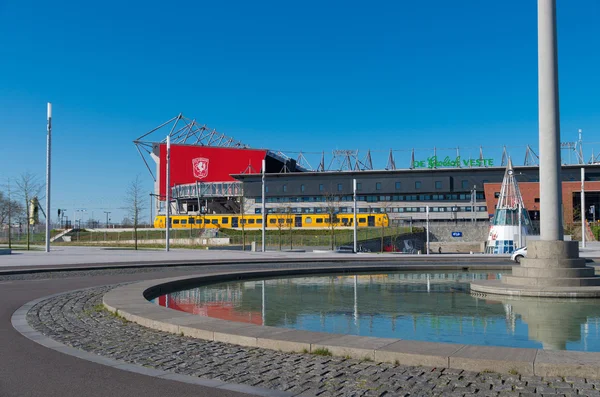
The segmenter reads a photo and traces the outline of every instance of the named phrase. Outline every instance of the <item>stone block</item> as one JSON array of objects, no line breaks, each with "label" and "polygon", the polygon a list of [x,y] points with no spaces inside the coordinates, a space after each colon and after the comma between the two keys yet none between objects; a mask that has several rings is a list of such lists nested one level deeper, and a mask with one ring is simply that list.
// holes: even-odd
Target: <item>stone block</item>
[{"label": "stone block", "polygon": [[532,349],[511,348],[505,347],[479,346],[468,345],[449,356],[449,364],[450,368],[462,369],[472,371],[480,371],[489,370],[501,373],[507,373],[515,371],[522,375],[534,375],[534,361],[538,350]]},{"label": "stone block", "polygon": [[363,336],[347,335],[340,335],[311,345],[311,352],[312,352],[318,349],[328,349],[333,355],[345,357],[347,356],[358,359],[363,359],[367,358],[371,360],[375,360],[375,351],[386,346],[398,341],[400,339],[367,337]]},{"label": "stone block", "polygon": [[550,376],[559,376],[557,377],[569,376],[585,378],[600,378],[600,353],[565,351],[557,351],[539,350],[534,363],[534,367],[535,375],[547,377]]},{"label": "stone block", "polygon": [[257,346],[274,350],[279,350],[287,352],[296,352],[311,351],[311,345],[331,338],[332,334],[299,330],[291,330],[288,332],[272,335],[267,338],[259,337],[257,339]]},{"label": "stone block", "polygon": [[449,356],[460,350],[465,345],[402,340],[375,350],[375,361],[395,363],[397,360],[400,364],[407,365],[419,365],[443,368],[448,368],[449,362]]}]

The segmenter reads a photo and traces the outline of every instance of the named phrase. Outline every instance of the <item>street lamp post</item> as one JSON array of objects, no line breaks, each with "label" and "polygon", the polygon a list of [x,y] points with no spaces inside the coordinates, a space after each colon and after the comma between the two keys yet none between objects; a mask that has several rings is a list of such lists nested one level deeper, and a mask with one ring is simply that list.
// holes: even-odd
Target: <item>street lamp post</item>
[{"label": "street lamp post", "polygon": [[358,246],[357,245],[357,180],[353,178],[353,232],[354,252],[357,253]]},{"label": "street lamp post", "polygon": [[262,163],[262,198],[261,205],[262,227],[261,231],[262,235],[262,251],[264,254],[266,245],[265,242],[265,234],[267,217],[266,216],[265,193],[265,184],[266,162],[263,158]]},{"label": "street lamp post", "polygon": [[165,200],[166,208],[166,241],[165,250],[168,252],[170,248],[170,135],[168,135],[166,139],[166,202]]},{"label": "street lamp post", "polygon": [[429,245],[430,247],[429,226],[429,206],[426,206],[426,249],[426,254],[429,255],[429,250],[430,252]]},{"label": "street lamp post", "polygon": [[46,225],[45,248],[45,252],[50,252],[50,226],[51,220],[50,216],[51,212],[51,168],[51,129],[52,107],[52,103],[47,103],[47,159],[46,182]]},{"label": "street lamp post", "polygon": [[580,214],[581,212],[582,232],[582,248],[586,248],[586,236],[585,234],[586,230],[585,203],[585,191],[584,187],[585,173],[585,168],[581,167],[581,209]]},{"label": "street lamp post", "polygon": [[112,212],[108,211],[104,211],[104,212],[106,215],[106,228],[104,234],[104,239],[106,242],[107,238],[107,234],[106,229],[108,229],[109,225],[109,214]]}]

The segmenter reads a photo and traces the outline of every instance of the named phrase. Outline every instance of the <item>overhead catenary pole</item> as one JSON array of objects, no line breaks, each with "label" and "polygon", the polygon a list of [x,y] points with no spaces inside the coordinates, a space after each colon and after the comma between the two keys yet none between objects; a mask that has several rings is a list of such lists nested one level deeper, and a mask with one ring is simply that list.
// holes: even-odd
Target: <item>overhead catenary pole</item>
[{"label": "overhead catenary pole", "polygon": [[355,253],[357,253],[358,246],[357,237],[357,180],[353,178],[353,244],[354,242],[353,248]]},{"label": "overhead catenary pole", "polygon": [[561,205],[562,188],[560,177],[561,170],[560,159],[560,131],[558,81],[557,45],[556,22],[556,0],[538,0],[538,90],[539,112],[539,145],[540,205],[540,240],[545,241],[560,241],[564,239]]},{"label": "overhead catenary pole", "polygon": [[586,211],[585,202],[585,190],[584,186],[585,176],[585,169],[583,166],[581,169],[581,209],[580,214],[581,212],[582,234],[582,248],[586,248],[586,219],[585,215]]},{"label": "overhead catenary pole", "polygon": [[261,241],[262,247],[261,246],[262,252],[266,251],[265,237],[266,225],[267,218],[266,217],[265,192],[265,184],[266,162],[264,158],[262,161],[262,191],[261,208],[262,224],[261,229],[262,237]]},{"label": "overhead catenary pole", "polygon": [[167,135],[166,142],[166,198],[165,202],[166,212],[166,221],[165,219],[166,235],[165,250],[168,252],[170,248],[170,135]]},{"label": "overhead catenary pole", "polygon": [[51,206],[51,129],[52,107],[52,103],[47,103],[47,157],[46,180],[46,225],[45,248],[45,252],[50,252],[50,228],[51,218],[50,220],[51,209],[50,204]]}]

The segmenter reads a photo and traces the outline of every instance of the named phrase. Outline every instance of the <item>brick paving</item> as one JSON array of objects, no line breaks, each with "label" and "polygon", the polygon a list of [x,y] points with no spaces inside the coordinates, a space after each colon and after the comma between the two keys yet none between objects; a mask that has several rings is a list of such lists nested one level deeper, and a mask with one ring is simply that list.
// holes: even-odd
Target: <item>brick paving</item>
[{"label": "brick paving", "polygon": [[518,374],[477,373],[459,370],[422,367],[415,367],[298,353],[284,353],[265,349],[244,347],[223,343],[189,338],[149,329],[123,320],[104,310],[101,304],[102,297],[112,286],[71,292],[42,301],[30,310],[27,317],[31,326],[50,338],[79,349],[126,362],[182,374],[286,391],[302,396],[546,396],[600,396],[600,380],[577,378],[522,376]]}]

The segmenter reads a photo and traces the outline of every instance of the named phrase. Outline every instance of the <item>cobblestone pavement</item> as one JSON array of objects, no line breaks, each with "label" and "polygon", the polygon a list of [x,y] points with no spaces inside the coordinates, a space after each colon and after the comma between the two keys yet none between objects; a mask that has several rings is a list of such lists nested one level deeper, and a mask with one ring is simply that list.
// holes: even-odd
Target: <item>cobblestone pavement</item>
[{"label": "cobblestone pavement", "polygon": [[32,327],[53,339],[76,348],[126,362],[183,374],[287,391],[303,396],[565,396],[600,396],[600,380],[588,380],[580,378],[549,378],[491,373],[477,373],[459,370],[404,366],[298,353],[293,354],[189,338],[149,329],[120,319],[102,308],[101,297],[113,287],[100,287],[72,292],[42,301],[28,312],[28,321]]}]

